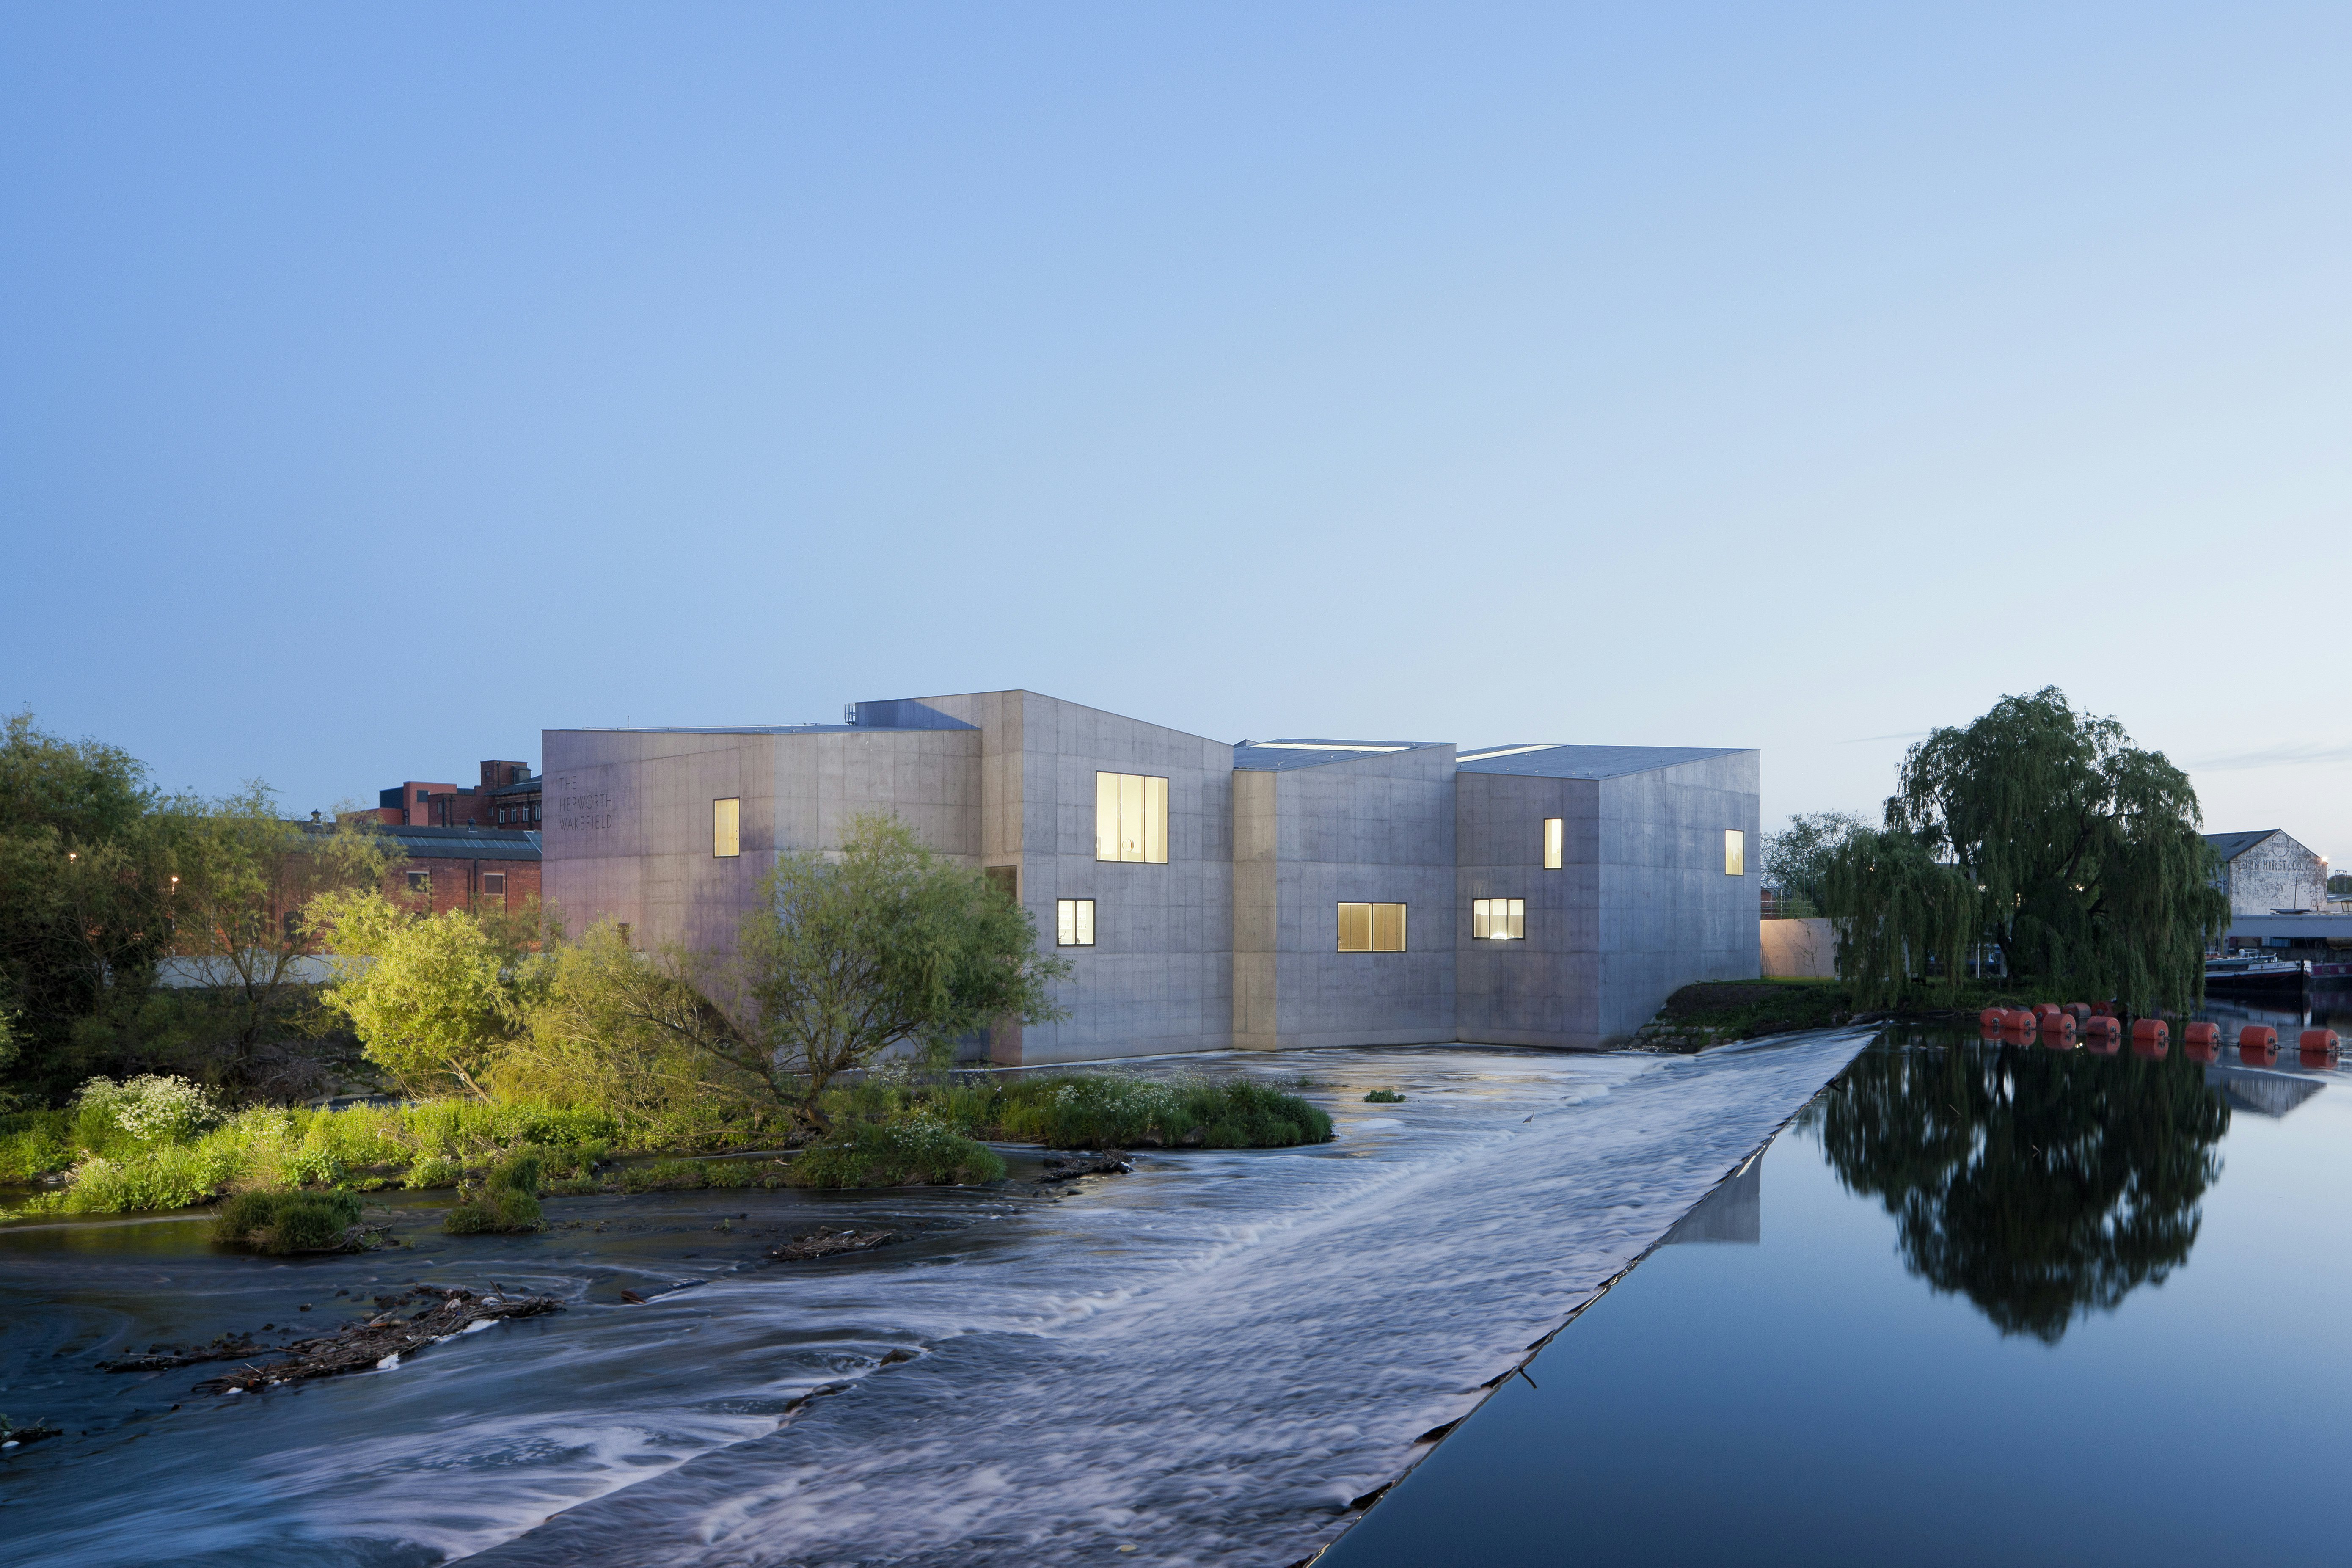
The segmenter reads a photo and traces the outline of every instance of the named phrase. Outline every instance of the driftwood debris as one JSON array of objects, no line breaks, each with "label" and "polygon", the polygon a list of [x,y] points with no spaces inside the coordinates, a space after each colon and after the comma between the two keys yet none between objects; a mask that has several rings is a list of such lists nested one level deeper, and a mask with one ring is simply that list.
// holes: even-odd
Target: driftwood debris
[{"label": "driftwood debris", "polygon": [[866,1250],[896,1239],[895,1234],[886,1230],[866,1231],[835,1230],[821,1226],[817,1231],[770,1248],[769,1257],[773,1259],[787,1261],[807,1260]]},{"label": "driftwood debris", "polygon": [[[261,1364],[252,1363],[195,1384],[197,1393],[256,1392],[274,1384],[360,1371],[380,1366],[486,1321],[536,1316],[562,1310],[552,1297],[418,1285],[404,1293],[376,1297],[379,1313],[372,1319],[347,1323],[332,1332],[268,1350],[247,1338],[171,1352],[132,1356],[101,1363],[102,1370],[120,1372],[163,1370],[202,1363],[269,1356],[282,1358]],[[395,1309],[419,1302],[425,1304],[404,1317]]]},{"label": "driftwood debris", "polygon": [[1065,1156],[1049,1156],[1045,1163],[1045,1173],[1040,1179],[1045,1184],[1061,1183],[1085,1176],[1129,1173],[1133,1167],[1122,1152],[1115,1150],[1099,1155],[1081,1153]]}]

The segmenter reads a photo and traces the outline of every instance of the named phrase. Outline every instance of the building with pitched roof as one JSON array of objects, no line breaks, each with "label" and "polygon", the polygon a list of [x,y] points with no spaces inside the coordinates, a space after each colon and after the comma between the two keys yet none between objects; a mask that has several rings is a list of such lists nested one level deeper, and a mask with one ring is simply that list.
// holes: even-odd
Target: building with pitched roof
[{"label": "building with pitched roof", "polygon": [[2327,862],[2282,830],[2255,830],[2202,836],[2216,857],[2215,885],[2228,895],[2232,915],[2261,915],[2326,912]]},{"label": "building with pitched roof", "polygon": [[1024,690],[855,703],[838,724],[544,731],[544,895],[575,931],[599,917],[628,924],[635,941],[725,951],[779,852],[837,849],[858,814],[889,811],[935,851],[981,869],[1031,912],[1045,944],[1073,962],[1062,1023],[992,1031],[986,1054],[1001,1063],[1055,1062],[1212,1049],[1465,1041],[1589,1049],[1623,1043],[1681,984],[1759,974],[1758,882],[1748,858],[1759,829],[1759,753],[1752,749],[1604,747],[1523,742],[1460,751],[1453,742],[1299,738],[1223,742]]}]

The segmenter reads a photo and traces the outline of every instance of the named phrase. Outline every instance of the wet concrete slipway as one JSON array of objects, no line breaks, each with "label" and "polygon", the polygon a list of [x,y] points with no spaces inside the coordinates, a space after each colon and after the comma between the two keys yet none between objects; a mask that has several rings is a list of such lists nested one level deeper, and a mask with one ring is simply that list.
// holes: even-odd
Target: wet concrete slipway
[{"label": "wet concrete slipway", "polygon": [[[1727,1047],[1697,1057],[1578,1056],[1465,1047],[1299,1053],[1163,1065],[1315,1080],[1339,1137],[1309,1151],[1143,1152],[1131,1176],[1088,1178],[1058,1198],[1033,1185],[825,1194],[744,1192],[550,1200],[551,1229],[526,1238],[444,1238],[429,1205],[401,1210],[412,1248],[288,1263],[215,1251],[196,1219],[22,1224],[0,1229],[0,1410],[65,1427],[65,1436],[0,1453],[0,1562],[45,1564],[548,1563],[1297,1563],[1358,1518],[1356,1504],[1431,1451],[1424,1436],[1463,1415],[1840,1073],[1868,1037],[1851,1030]],[[107,1375],[101,1359],[240,1328],[312,1332],[409,1279],[554,1293],[568,1310],[457,1337],[387,1369],[238,1397],[193,1394],[206,1370]],[[811,1264],[764,1263],[767,1245],[820,1224],[880,1222],[912,1237],[881,1251]],[[1402,1089],[1402,1105],[1363,1104],[1372,1085]]]}]

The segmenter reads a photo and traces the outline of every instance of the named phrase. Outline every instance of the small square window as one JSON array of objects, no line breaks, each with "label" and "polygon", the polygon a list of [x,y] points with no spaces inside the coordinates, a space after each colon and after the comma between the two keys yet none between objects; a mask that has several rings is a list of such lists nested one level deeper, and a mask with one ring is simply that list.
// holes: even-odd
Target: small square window
[{"label": "small square window", "polygon": [[1056,901],[1057,946],[1096,946],[1096,901],[1092,900],[1060,900]]},{"label": "small square window", "polygon": [[713,858],[735,858],[740,856],[740,798],[726,798],[714,801],[713,827]]},{"label": "small square window", "polygon": [[1559,869],[1563,866],[1564,823],[1562,818],[1553,817],[1543,820],[1543,867],[1548,869]]},{"label": "small square window", "polygon": [[429,872],[422,870],[412,870],[405,873],[405,883],[408,890],[420,893],[429,893]]},{"label": "small square window", "polygon": [[1726,830],[1724,834],[1724,874],[1736,877],[1744,875],[1744,854],[1745,836],[1743,830]]},{"label": "small square window", "polygon": [[482,890],[487,895],[502,897],[506,889],[506,874],[499,872],[486,872],[481,877]]}]

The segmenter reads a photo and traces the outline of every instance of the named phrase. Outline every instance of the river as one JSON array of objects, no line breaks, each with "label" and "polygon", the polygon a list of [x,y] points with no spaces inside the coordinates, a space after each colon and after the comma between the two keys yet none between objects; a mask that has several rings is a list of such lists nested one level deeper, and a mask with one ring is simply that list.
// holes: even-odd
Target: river
[{"label": "river", "polygon": [[[1681,1056],[1575,1056],[1457,1047],[1220,1058],[1213,1069],[1313,1079],[1339,1136],[1312,1150],[1160,1152],[1058,1198],[1028,1186],[821,1194],[710,1193],[550,1200],[551,1229],[522,1238],[445,1238],[425,1203],[404,1211],[410,1248],[289,1263],[216,1252],[189,1219],[18,1225],[0,1231],[0,1409],[68,1428],[0,1462],[0,1560],[47,1564],[425,1564],[472,1556],[486,1563],[1292,1563],[1312,1553],[1422,1453],[1421,1436],[1456,1419],[1835,1077],[1868,1037],[1853,1030]],[[96,1362],[151,1343],[318,1321],[410,1279],[551,1292],[568,1310],[461,1337],[383,1371],[239,1397],[191,1394],[202,1370],[110,1376]],[[882,1222],[914,1238],[874,1253],[811,1265],[765,1264],[766,1245],[819,1224]],[[1363,1103],[1371,1086],[1402,1089],[1402,1105]]]}]

